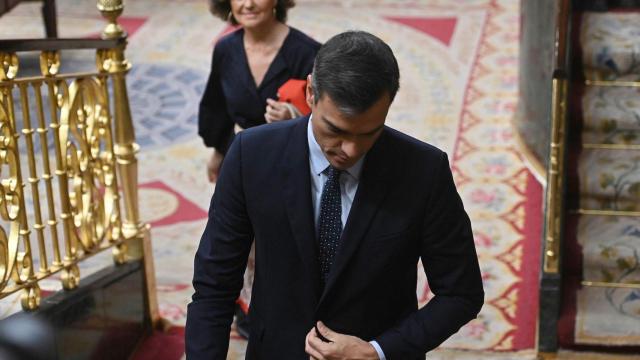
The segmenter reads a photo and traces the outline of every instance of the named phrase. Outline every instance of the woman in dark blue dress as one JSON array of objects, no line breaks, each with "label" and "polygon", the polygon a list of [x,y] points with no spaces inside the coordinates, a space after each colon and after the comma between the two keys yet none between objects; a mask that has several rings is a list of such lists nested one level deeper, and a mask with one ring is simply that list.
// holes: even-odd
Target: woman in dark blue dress
[{"label": "woman in dark blue dress", "polygon": [[199,119],[199,133],[206,146],[215,149],[207,165],[209,180],[215,183],[223,157],[233,138],[236,126],[243,129],[269,122],[285,120],[294,117],[286,104],[277,101],[277,89],[289,79],[304,79],[312,72],[313,62],[320,44],[301,32],[285,24],[287,10],[295,4],[293,0],[211,0],[211,10],[217,16],[228,19],[233,25],[241,25],[238,30],[221,38],[215,46],[210,76],[200,104]]},{"label": "woman in dark blue dress", "polygon": [[[213,14],[241,28],[221,38],[215,46],[209,79],[200,104],[198,132],[207,147],[213,148],[213,152],[207,164],[208,181],[216,182],[221,163],[236,131],[270,122],[286,120],[295,117],[298,112],[292,105],[277,101],[277,89],[289,79],[305,79],[312,71],[314,59],[320,44],[301,32],[285,24],[288,9],[294,6],[294,0],[210,0],[210,7]],[[236,327],[241,335],[248,336],[248,319],[247,314],[253,281],[253,249],[248,262],[243,289],[238,300]]]}]

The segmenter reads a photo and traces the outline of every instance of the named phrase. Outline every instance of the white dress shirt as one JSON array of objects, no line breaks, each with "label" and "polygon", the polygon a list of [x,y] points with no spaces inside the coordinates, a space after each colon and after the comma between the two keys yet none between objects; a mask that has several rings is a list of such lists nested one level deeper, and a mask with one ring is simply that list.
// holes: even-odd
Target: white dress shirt
[{"label": "white dress shirt", "polygon": [[[314,211],[314,220],[317,234],[317,229],[320,212],[320,205],[322,192],[324,185],[328,178],[326,171],[330,164],[326,158],[315,138],[312,128],[312,117],[308,121],[307,137],[308,135],[309,156],[311,181],[312,203]],[[342,172],[340,176],[341,206],[341,219],[344,230],[348,217],[359,183],[364,157],[363,156],[351,167]],[[380,360],[387,360],[383,352],[377,341],[370,341],[370,343],[375,349],[379,356]]]}]

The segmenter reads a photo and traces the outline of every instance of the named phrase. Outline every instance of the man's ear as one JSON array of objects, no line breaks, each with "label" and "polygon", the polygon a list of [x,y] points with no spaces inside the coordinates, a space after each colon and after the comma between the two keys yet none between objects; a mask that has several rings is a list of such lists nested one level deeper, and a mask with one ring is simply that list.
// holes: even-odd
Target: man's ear
[{"label": "man's ear", "polygon": [[308,106],[309,106],[312,110],[315,104],[314,97],[314,96],[312,88],[312,76],[310,73],[307,77],[306,90],[306,101]]}]

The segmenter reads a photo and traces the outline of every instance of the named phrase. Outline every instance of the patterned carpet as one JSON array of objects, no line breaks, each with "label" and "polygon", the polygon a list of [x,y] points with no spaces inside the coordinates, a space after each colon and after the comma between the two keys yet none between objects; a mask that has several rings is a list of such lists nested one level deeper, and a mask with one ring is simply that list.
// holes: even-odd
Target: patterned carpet
[{"label": "patterned carpet", "polygon": [[[517,152],[511,124],[517,102],[519,2],[510,0],[470,0],[454,2],[443,0],[375,0],[341,1],[300,0],[289,16],[290,24],[322,42],[341,30],[357,28],[373,32],[389,43],[398,58],[401,70],[401,89],[389,115],[388,125],[435,145],[448,152],[458,187],[472,220],[486,292],[486,303],[479,317],[446,342],[444,347],[451,349],[511,352],[533,348],[537,313],[537,286],[541,216],[541,189]],[[139,0],[127,2],[122,21],[130,36],[127,54],[134,67],[127,79],[138,140],[142,147],[139,158],[141,211],[145,220],[151,223],[161,315],[175,327],[183,326],[190,295],[193,256],[203,228],[212,187],[206,180],[204,165],[208,154],[196,134],[196,106],[207,76],[213,43],[227,25],[208,14],[205,0]],[[93,35],[99,32],[103,25],[93,2],[84,0],[59,0],[58,5],[60,34],[65,37]],[[40,37],[43,31],[37,4],[25,4],[0,19],[0,33],[4,37]],[[424,304],[431,296],[420,268],[417,298]],[[241,358],[246,343],[234,336],[229,359]],[[530,357],[531,353],[513,353],[494,356],[501,358]],[[460,358],[446,351],[439,358]],[[468,358],[479,358],[481,353],[471,352]],[[78,54],[67,57],[71,62]]]}]

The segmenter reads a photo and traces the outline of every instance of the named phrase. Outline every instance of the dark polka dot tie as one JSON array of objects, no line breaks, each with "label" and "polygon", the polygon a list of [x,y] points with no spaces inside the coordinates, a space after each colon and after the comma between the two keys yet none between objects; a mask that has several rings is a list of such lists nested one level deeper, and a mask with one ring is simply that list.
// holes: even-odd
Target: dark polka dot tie
[{"label": "dark polka dot tie", "polygon": [[321,280],[325,283],[329,274],[339,243],[340,238],[342,231],[342,224],[341,217],[342,211],[341,204],[340,177],[341,171],[330,166],[324,172],[329,176],[324,185],[321,197],[318,228],[319,246],[319,253]]}]

